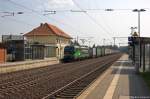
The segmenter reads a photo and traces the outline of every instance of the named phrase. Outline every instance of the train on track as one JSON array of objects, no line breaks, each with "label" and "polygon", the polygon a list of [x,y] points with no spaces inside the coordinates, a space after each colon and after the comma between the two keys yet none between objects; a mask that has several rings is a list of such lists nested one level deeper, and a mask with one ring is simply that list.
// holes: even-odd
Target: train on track
[{"label": "train on track", "polygon": [[86,59],[91,58],[101,57],[107,55],[118,52],[119,51],[106,47],[102,46],[92,47],[93,48],[86,46],[79,46],[67,45],[69,46],[65,46],[64,51],[64,56],[62,60],[62,62],[69,62],[73,61]]}]

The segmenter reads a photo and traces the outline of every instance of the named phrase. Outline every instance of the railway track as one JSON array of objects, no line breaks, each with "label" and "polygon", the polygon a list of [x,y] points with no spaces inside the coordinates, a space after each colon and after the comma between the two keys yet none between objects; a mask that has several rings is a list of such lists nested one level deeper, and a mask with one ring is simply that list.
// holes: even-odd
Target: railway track
[{"label": "railway track", "polygon": [[[106,60],[104,61],[103,62],[101,66],[102,67],[99,67],[95,69],[90,72],[88,72],[88,73],[73,81],[59,89],[44,97],[41,99],[72,99],[77,97],[88,85],[92,82],[102,73],[110,66],[111,66],[112,63],[118,59],[118,57],[114,57],[114,59],[113,60],[109,60],[109,61]],[[106,61],[108,62],[106,64]]]},{"label": "railway track", "polygon": [[77,79],[82,75],[84,75],[88,72],[92,71],[94,67],[95,68],[98,68],[98,64],[102,64],[102,63],[106,62],[106,60],[116,57],[119,57],[119,55],[109,55],[111,56],[106,56],[102,58],[96,59],[91,59],[83,61],[71,63],[64,64],[60,64],[46,67],[28,70],[5,74],[0,74],[1,79],[0,80],[0,99],[40,99],[46,96],[50,93],[54,92],[55,90],[59,89],[64,86],[67,85]]}]

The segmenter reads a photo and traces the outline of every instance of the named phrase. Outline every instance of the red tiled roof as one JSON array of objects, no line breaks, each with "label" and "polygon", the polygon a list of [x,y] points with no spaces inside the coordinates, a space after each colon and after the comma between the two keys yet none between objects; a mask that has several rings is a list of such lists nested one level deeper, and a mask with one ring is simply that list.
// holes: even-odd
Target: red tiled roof
[{"label": "red tiled roof", "polygon": [[[43,24],[40,26],[25,34],[24,36],[31,36],[35,35],[38,36],[42,36],[51,35],[52,32],[53,34],[55,35],[67,38],[71,39],[72,37],[67,34],[63,31],[57,27],[53,25],[46,23],[44,24]],[[51,32],[49,32],[50,30]]]}]

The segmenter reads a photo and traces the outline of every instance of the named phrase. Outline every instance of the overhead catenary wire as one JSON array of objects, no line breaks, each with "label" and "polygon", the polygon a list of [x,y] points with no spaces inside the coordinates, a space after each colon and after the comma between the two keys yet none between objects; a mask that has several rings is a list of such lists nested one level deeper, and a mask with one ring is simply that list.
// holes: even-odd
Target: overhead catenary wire
[{"label": "overhead catenary wire", "polygon": [[[119,9],[113,8],[101,8],[103,9],[97,8],[85,8],[83,9],[82,7],[82,11],[80,8],[80,10],[74,9],[62,10],[56,9],[58,10],[53,9],[49,9],[48,11],[52,11],[61,12],[69,12],[76,11],[81,12],[85,12],[98,11],[94,13],[99,13],[99,11],[119,11],[123,12],[124,11],[130,11],[130,12],[135,9],[121,9],[117,8]],[[150,11],[150,8],[142,8],[148,10]]]},{"label": "overhead catenary wire", "polygon": [[[105,23],[105,25],[109,30],[110,31],[113,33],[115,33],[110,26],[107,21],[108,20],[104,20],[106,19],[100,15],[99,15],[103,22],[104,25]],[[97,6],[98,2],[97,4],[95,0],[95,3],[93,3],[96,8],[97,8]],[[90,9],[92,8],[87,8]]]},{"label": "overhead catenary wire", "polygon": [[38,15],[42,15],[41,14],[40,12],[33,9],[25,6],[21,4],[19,4],[11,0],[6,0],[9,2],[17,6],[25,9],[28,10],[32,11],[32,12],[37,14],[39,17],[39,18],[43,20],[43,18]]},{"label": "overhead catenary wire", "polygon": [[[46,10],[48,11],[52,11],[59,12],[59,11],[62,12],[60,11],[64,12],[62,11],[66,12],[65,11],[78,12],[83,12],[87,14],[86,15],[95,23],[102,29],[107,33],[111,35],[104,27],[100,24],[92,17],[87,13],[85,12],[87,11],[84,11],[81,7],[76,4],[76,6],[80,8],[82,10],[56,10],[58,11],[55,10]],[[75,3],[74,0],[73,2]]]},{"label": "overhead catenary wire", "polygon": [[[134,9],[109,9],[111,8],[107,9],[95,9],[87,8],[89,9],[85,9],[83,10],[87,12],[90,11],[98,11],[98,14],[100,10],[103,11],[132,11]],[[108,27],[111,32],[112,30],[112,33],[115,33],[111,28],[109,25],[109,23],[108,25],[106,21],[108,20],[105,20],[105,18],[101,16],[100,16],[105,22],[104,23],[107,27],[107,29]],[[124,41],[121,39],[119,39],[119,41]],[[144,9],[149,9],[147,8],[146,8]],[[95,4],[97,4],[96,2]],[[96,8],[96,5],[95,6]]]},{"label": "overhead catenary wire", "polygon": [[[49,19],[48,17],[42,14],[38,11],[31,8],[29,8],[21,4],[19,4],[11,0],[6,0],[15,5],[23,8],[31,11],[34,13],[37,13],[35,14],[42,16],[39,18],[43,20],[43,16],[44,18],[45,16],[46,20]],[[61,21],[51,17],[50,18],[51,19],[56,22],[62,24],[60,25],[64,25],[66,27],[72,28],[72,29],[81,33],[83,33],[81,31],[77,29],[72,26]]]},{"label": "overhead catenary wire", "polygon": [[[103,25],[101,25],[95,21],[95,19],[88,14],[89,13],[86,13],[93,21],[102,28],[103,28],[103,29],[105,32],[111,34],[106,30],[104,30],[106,29],[101,26]],[[86,11],[90,9],[82,9],[79,5],[78,3],[77,3],[73,0],[72,0],[77,7],[80,8],[81,11],[85,11],[88,12]],[[99,9],[100,10],[102,10],[105,11],[103,10],[108,11],[113,11],[114,9]],[[128,10],[133,11],[130,9],[116,9],[114,10]],[[120,40],[118,41],[123,41],[121,40]]]},{"label": "overhead catenary wire", "polygon": [[[58,21],[56,22],[61,23],[67,26],[72,28],[74,30],[80,33],[85,33],[75,27],[65,22],[65,23],[59,20],[59,22],[57,18],[57,20],[54,21]],[[44,10],[44,12],[49,12],[49,10]],[[64,11],[70,11],[68,10],[62,10],[62,13]],[[42,4],[40,4],[44,7],[42,8],[46,7]],[[54,10],[50,10],[50,12],[52,11],[56,11]],[[60,13],[61,11],[61,10],[59,11]],[[66,19],[69,20],[69,18]],[[41,1],[42,1],[43,0],[41,0]],[[51,15],[51,17],[52,17],[52,16]],[[54,19],[54,18],[53,17],[53,19]]]},{"label": "overhead catenary wire", "polygon": [[[69,24],[63,22],[57,19],[51,17],[49,17],[55,21],[55,22],[60,23],[63,25],[73,29],[74,30],[80,33],[82,33],[84,32],[80,32],[82,31],[75,28]],[[25,6],[14,2],[15,1],[9,0],[10,1],[14,4],[24,8],[28,10],[30,10],[39,15],[39,14],[42,15],[42,16],[47,18],[47,16],[43,16],[39,11],[35,11],[34,9],[29,8]]]},{"label": "overhead catenary wire", "polygon": [[18,23],[25,24],[25,25],[33,27],[34,25],[21,20],[18,20],[17,18],[17,20],[13,18],[8,17],[10,18],[8,18],[7,16],[7,19]]},{"label": "overhead catenary wire", "polygon": [[[14,2],[13,4],[20,6],[19,5],[21,6],[19,7],[23,7],[25,9],[31,10],[30,11],[38,14],[39,16],[39,14],[43,16],[44,15],[42,15],[40,11],[35,10],[31,8],[29,8],[21,4],[21,5],[17,3],[11,0],[7,0],[10,1]],[[92,21],[93,19],[93,22],[97,24],[102,30],[102,27],[104,31],[108,34],[110,34],[108,30],[107,30],[100,24],[94,19],[96,18],[94,18],[87,13],[88,12],[84,12],[84,13],[88,14],[89,17]],[[53,19],[55,22],[60,23],[65,26],[69,27],[81,33],[81,31],[76,29],[72,26],[63,22],[59,21],[61,20],[57,20],[54,18],[50,18]],[[64,10],[67,11],[71,11],[69,10]],[[47,16],[44,16],[45,17],[47,18]],[[81,8],[82,12],[84,9],[82,10]],[[64,11],[62,10],[61,10],[62,12]],[[103,8],[103,10],[104,10],[104,9]],[[91,17],[92,18],[90,18],[90,17]]]},{"label": "overhead catenary wire", "polygon": [[[110,36],[111,35],[104,27],[100,24],[92,17],[87,13],[85,11],[85,13],[93,22],[99,26],[99,28],[106,32],[108,34],[110,34],[110,35],[107,35],[109,38]],[[72,0],[77,7],[81,10],[83,11],[85,10],[81,8],[78,4],[78,3],[75,2],[75,0]]]},{"label": "overhead catenary wire", "polygon": [[[110,30],[108,31],[112,31],[111,32],[116,34],[112,29],[108,23],[108,21],[101,15],[99,15],[101,19],[102,22],[103,20],[103,24]],[[98,5],[96,4],[98,4],[96,0],[94,4],[93,2],[95,8],[98,8]],[[110,42],[113,42],[109,40],[107,40]],[[89,10],[84,9],[87,11]],[[90,9],[92,8],[87,8]],[[103,10],[104,12],[104,9]],[[106,9],[105,8],[105,10],[106,10]]]}]

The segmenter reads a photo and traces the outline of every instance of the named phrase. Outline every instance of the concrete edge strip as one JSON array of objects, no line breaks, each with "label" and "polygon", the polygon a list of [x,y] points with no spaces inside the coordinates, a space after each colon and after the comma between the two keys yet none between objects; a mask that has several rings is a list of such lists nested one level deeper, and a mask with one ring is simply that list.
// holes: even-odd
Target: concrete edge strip
[{"label": "concrete edge strip", "polygon": [[[122,62],[120,67],[118,69],[115,75],[114,76],[114,77],[109,87],[108,88],[108,89],[105,94],[103,98],[104,99],[112,99],[116,88],[118,84],[119,79],[122,67],[123,67],[123,62]],[[121,58],[123,58],[122,56]]]}]

